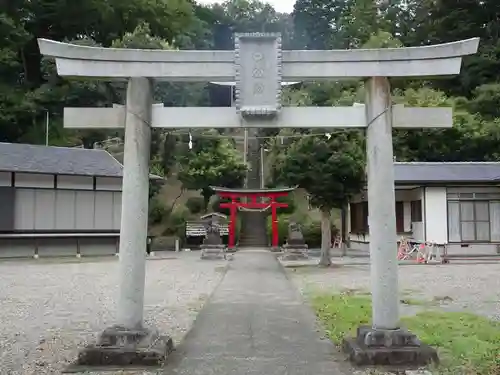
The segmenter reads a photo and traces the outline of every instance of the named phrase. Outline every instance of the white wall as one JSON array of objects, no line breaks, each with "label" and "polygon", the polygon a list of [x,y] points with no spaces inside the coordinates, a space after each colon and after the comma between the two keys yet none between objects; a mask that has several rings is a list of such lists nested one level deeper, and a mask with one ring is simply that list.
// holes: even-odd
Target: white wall
[{"label": "white wall", "polygon": [[79,176],[61,175],[57,175],[57,189],[75,189],[88,190],[92,190],[94,186],[93,181],[93,176]]},{"label": "white wall", "polygon": [[121,192],[49,189],[20,188],[16,190],[14,227],[18,230],[92,230],[107,231],[120,229],[121,205]]},{"label": "white wall", "polygon": [[13,205],[13,215],[14,229],[24,231],[115,231],[120,229],[121,213],[121,198],[122,178],[115,178],[84,176],[58,175],[44,174],[0,172],[0,186],[10,186],[12,182],[12,177],[14,173],[15,198]]},{"label": "white wall", "polygon": [[122,178],[106,177],[96,177],[96,190],[120,191],[121,191],[122,187]]},{"label": "white wall", "polygon": [[15,187],[26,187],[49,188],[54,188],[54,179],[55,181],[54,175],[37,174],[25,173],[15,173]]},{"label": "white wall", "polygon": [[428,241],[440,244],[446,244],[448,240],[447,227],[447,202],[446,187],[424,187],[424,210],[423,215],[425,222],[425,240]]}]

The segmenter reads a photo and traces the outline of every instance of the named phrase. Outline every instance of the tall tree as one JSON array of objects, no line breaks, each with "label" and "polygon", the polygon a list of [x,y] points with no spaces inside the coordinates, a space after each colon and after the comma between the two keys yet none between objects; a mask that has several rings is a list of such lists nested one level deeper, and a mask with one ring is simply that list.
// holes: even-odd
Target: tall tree
[{"label": "tall tree", "polygon": [[330,213],[333,208],[344,210],[352,197],[363,189],[365,178],[365,169],[363,140],[360,131],[340,131],[332,133],[330,137],[322,136],[310,136],[301,138],[290,145],[277,159],[273,169],[273,174],[277,182],[290,186],[296,185],[306,190],[310,196],[312,205],[320,209],[322,217],[322,240],[320,265],[325,266],[331,265],[330,253],[331,241],[331,222]]},{"label": "tall tree", "polygon": [[234,143],[227,139],[217,137],[216,132],[211,132],[204,135],[214,137],[207,141],[203,142],[203,137],[194,140],[195,147],[190,150],[185,150],[179,159],[179,170],[177,176],[185,189],[199,190],[204,200],[204,209],[207,210],[210,199],[214,193],[210,187],[213,186],[221,186],[231,188],[241,187],[247,170],[247,166],[243,161],[242,155],[235,149]]},{"label": "tall tree", "polygon": [[[146,23],[150,26],[150,33],[176,46],[181,46],[176,39],[182,37],[183,42],[203,34],[195,32],[201,21],[196,19],[191,0],[119,0],[90,0],[77,3],[67,0],[43,0],[38,1],[16,0],[2,2],[0,14],[0,139],[4,141],[21,141],[35,143],[44,142],[44,125],[46,113],[50,112],[51,136],[51,143],[60,144],[71,144],[77,140],[71,138],[65,140],[60,128],[63,106],[106,105],[118,101],[110,85],[93,82],[69,82],[57,76],[52,64],[41,57],[37,43],[37,38],[48,38],[60,41],[69,41],[88,44],[109,46],[116,40],[133,31],[141,24]],[[83,140],[85,144],[94,143],[90,140]]]},{"label": "tall tree", "polygon": [[500,12],[500,3],[495,0],[441,0],[437,1],[427,2],[427,21],[420,25],[420,35],[427,35],[421,44],[434,43],[442,43],[475,37],[480,37],[481,41],[478,53],[464,58],[464,65],[462,69],[462,74],[456,77],[435,81],[434,86],[445,90],[447,94],[470,97],[477,86],[494,82],[500,79],[498,72],[500,68],[500,23],[498,19]]},{"label": "tall tree", "polygon": [[332,43],[333,35],[337,34],[341,34],[340,20],[347,8],[347,0],[335,0],[331,1],[321,0],[297,0],[294,6],[294,10],[292,14],[294,23],[294,37],[296,42],[300,47],[308,49],[318,49],[322,50],[332,48]]}]

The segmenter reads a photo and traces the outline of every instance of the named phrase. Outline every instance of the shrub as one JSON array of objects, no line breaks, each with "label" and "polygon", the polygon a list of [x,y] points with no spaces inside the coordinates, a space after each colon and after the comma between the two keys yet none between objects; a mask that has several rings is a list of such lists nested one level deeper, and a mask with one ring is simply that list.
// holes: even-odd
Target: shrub
[{"label": "shrub", "polygon": [[150,181],[149,186],[149,197],[150,199],[156,196],[160,191],[162,186],[161,183],[160,183],[156,181]]},{"label": "shrub", "polygon": [[187,199],[186,204],[187,209],[193,214],[198,214],[204,211],[204,201],[202,197],[191,197]]},{"label": "shrub", "polygon": [[230,199],[228,198],[223,198],[221,199],[217,197],[211,205],[213,212],[217,212],[225,215],[228,216],[230,215],[230,211],[229,208],[222,208],[220,207],[220,203],[223,203],[230,202]]},{"label": "shrub", "polygon": [[284,203],[288,204],[288,207],[284,208],[280,208],[277,210],[278,214],[293,214],[296,208],[296,205],[293,194],[288,194],[290,195],[279,197],[275,200],[280,203]]},{"label": "shrub", "polygon": [[187,213],[186,211],[177,210],[170,214],[166,223],[166,226],[163,232],[163,236],[173,236],[171,235],[177,236],[181,239],[185,237],[185,228]]},{"label": "shrub", "polygon": [[[289,215],[278,215],[278,245],[282,245],[285,243],[288,233]],[[267,231],[269,242],[270,243],[272,243],[272,217],[270,214],[267,218]]]},{"label": "shrub", "polygon": [[309,248],[316,248],[321,247],[321,223],[319,222],[311,222],[302,226],[303,234],[305,242],[308,244]]},{"label": "shrub", "polygon": [[169,216],[169,210],[156,198],[154,198],[150,200],[149,205],[149,209],[148,216],[149,224],[152,225],[161,223],[165,218]]}]

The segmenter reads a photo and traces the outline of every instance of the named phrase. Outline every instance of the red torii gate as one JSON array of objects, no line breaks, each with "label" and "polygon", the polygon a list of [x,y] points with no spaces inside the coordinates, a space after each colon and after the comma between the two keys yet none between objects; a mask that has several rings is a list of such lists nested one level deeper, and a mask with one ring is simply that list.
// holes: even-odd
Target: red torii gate
[{"label": "red torii gate", "polygon": [[[278,247],[279,238],[278,233],[277,208],[284,207],[288,207],[288,203],[280,203],[275,200],[279,197],[286,196],[296,188],[257,189],[233,189],[221,187],[211,187],[220,198],[227,198],[231,200],[230,202],[224,202],[220,204],[220,208],[229,208],[230,212],[230,219],[228,227],[229,236],[228,243],[229,248],[235,247],[235,237],[237,213],[237,209],[240,207],[252,209],[263,209],[270,208],[272,213],[272,247]],[[258,197],[270,200],[267,202],[257,202]],[[247,198],[245,202],[240,199]]]}]

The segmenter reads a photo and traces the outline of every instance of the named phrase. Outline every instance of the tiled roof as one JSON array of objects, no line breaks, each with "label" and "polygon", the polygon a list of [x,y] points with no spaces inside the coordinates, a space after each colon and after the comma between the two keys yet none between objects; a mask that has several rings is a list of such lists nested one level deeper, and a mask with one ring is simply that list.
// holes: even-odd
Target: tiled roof
[{"label": "tiled roof", "polygon": [[0,171],[36,173],[73,175],[91,176],[112,177],[121,177],[123,166],[111,155],[104,150],[59,147],[8,143],[0,143]]},{"label": "tiled roof", "polygon": [[395,183],[426,183],[449,182],[500,182],[500,162],[409,162],[411,163],[395,162]]}]

